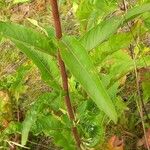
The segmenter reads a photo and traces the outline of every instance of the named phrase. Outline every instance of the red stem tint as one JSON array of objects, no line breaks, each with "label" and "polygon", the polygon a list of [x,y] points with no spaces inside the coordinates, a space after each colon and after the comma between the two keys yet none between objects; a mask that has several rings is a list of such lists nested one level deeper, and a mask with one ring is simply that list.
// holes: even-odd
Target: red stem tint
[{"label": "red stem tint", "polygon": [[[58,51],[58,61],[60,69],[62,80],[63,89],[65,93],[65,102],[67,109],[69,117],[72,122],[75,122],[75,118],[72,105],[71,104],[70,95],[69,97],[68,83],[68,79],[66,71],[65,65],[61,57],[60,52],[60,48]],[[56,35],[56,38],[59,40],[62,36],[62,32],[60,19],[59,14],[57,0],[50,0],[50,2],[52,10],[52,14],[54,19],[54,23]],[[80,149],[80,145],[81,143],[80,139],[76,126],[73,126],[72,129],[73,136],[78,148]]]}]

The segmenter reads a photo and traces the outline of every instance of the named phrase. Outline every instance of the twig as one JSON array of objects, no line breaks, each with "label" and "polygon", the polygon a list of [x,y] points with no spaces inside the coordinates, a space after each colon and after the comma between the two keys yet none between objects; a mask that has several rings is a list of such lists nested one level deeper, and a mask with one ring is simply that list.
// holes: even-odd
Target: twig
[{"label": "twig", "polygon": [[30,148],[22,145],[18,143],[11,141],[3,140],[6,142],[13,148],[14,148],[14,145],[25,149],[30,149]]},{"label": "twig", "polygon": [[[140,90],[139,79],[136,65],[136,61],[135,58],[136,60],[133,49],[131,48],[130,48],[133,54],[132,58],[133,56],[134,68],[135,76],[136,80],[136,84],[137,92],[139,100],[137,98],[136,101],[137,106],[142,122],[141,120],[143,129],[146,145],[148,150],[150,150],[149,144],[148,141],[146,134],[146,131],[144,123],[143,111],[142,104],[143,99],[142,98]],[[141,104],[140,102],[141,100]]]},{"label": "twig", "polygon": [[[65,93],[65,102],[67,109],[70,120],[73,122],[72,132],[78,148],[80,149],[80,145],[81,143],[80,139],[76,126],[74,125],[75,121],[75,118],[69,95],[68,84],[68,79],[66,71],[65,65],[61,57],[60,52],[60,48],[58,51],[58,61],[60,69],[62,79],[63,89]],[[60,19],[59,14],[57,0],[50,0],[52,10],[52,14],[54,19],[54,23],[56,35],[56,38],[59,40],[62,36],[62,32]]]},{"label": "twig", "polygon": [[[48,149],[50,147],[45,146],[45,145],[33,142],[28,140],[28,142],[34,145],[42,147]],[[52,147],[51,150],[53,150]]]}]

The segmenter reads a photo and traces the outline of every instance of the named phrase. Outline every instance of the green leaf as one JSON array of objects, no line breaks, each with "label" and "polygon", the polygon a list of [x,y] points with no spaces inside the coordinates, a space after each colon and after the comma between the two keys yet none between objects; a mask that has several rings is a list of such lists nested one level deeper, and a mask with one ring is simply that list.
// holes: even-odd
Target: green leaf
[{"label": "green leaf", "polygon": [[82,115],[79,117],[80,121],[80,125],[79,125],[83,134],[85,141],[88,143],[89,147],[94,147],[98,144],[102,144],[100,143],[103,142],[104,138],[104,124],[106,120],[105,119],[106,115],[98,109],[97,108],[94,102],[89,99],[86,101],[81,101],[77,109],[77,114]]},{"label": "green leaf", "polygon": [[14,0],[13,3],[15,4],[28,2],[31,0]]},{"label": "green leaf", "polygon": [[22,136],[21,143],[22,145],[26,145],[26,144],[28,137],[29,132],[31,127],[36,120],[37,118],[37,112],[36,111],[32,111],[32,113],[29,113],[26,117],[23,123]]},{"label": "green leaf", "polygon": [[0,43],[2,40],[2,36],[0,34]]},{"label": "green leaf", "polygon": [[134,18],[143,13],[150,11],[150,3],[145,3],[145,4],[135,7],[131,9],[125,14],[124,18],[124,22],[127,21],[128,21]]},{"label": "green leaf", "polygon": [[98,66],[102,67],[103,63],[105,66],[105,60],[108,60],[113,53],[121,49],[128,48],[129,44],[133,41],[133,37],[132,34],[127,32],[128,33],[122,33],[116,34],[112,36],[106,41],[101,44],[94,52],[93,50],[92,57],[94,61],[94,65],[95,63],[97,67]]},{"label": "green leaf", "polygon": [[[149,93],[150,89],[150,82],[145,81],[142,83],[143,95],[145,102],[149,102],[150,100],[150,91]],[[150,76],[150,75],[149,74],[149,76]]]},{"label": "green leaf", "polygon": [[117,122],[117,114],[115,110],[115,108],[111,100],[108,95],[107,91],[106,90],[102,84],[99,78],[97,73],[96,73],[91,61],[89,57],[87,52],[82,46],[75,38],[70,37],[66,37],[62,39],[62,44],[61,42],[62,47],[64,47],[61,52],[63,60],[68,67],[71,72],[75,77],[81,84],[89,95],[90,95],[93,100],[97,105],[100,109],[101,109],[115,122]]},{"label": "green leaf", "polygon": [[29,65],[23,65],[21,66],[17,69],[16,74],[15,80],[12,84],[11,83],[10,90],[16,99],[18,101],[21,94],[26,93],[27,87],[27,85],[25,85],[26,79],[26,77],[31,68],[31,66]]},{"label": "green leaf", "polygon": [[109,70],[109,74],[112,78],[116,78],[120,77],[120,74],[123,74],[127,72],[132,68],[134,67],[134,64],[132,59],[128,53],[120,50],[120,51],[115,52],[111,57],[110,55],[110,61],[111,59],[113,63],[109,66],[111,66]]},{"label": "green leaf", "polygon": [[46,93],[42,95],[35,101],[35,102],[31,108],[27,113],[26,117],[23,123],[22,135],[21,144],[24,145],[26,144],[28,137],[28,135],[32,125],[34,124],[37,119],[37,118],[40,113],[41,112],[42,112],[45,106],[45,104],[49,104],[52,100],[56,98],[56,94],[54,93]]},{"label": "green leaf", "polygon": [[48,54],[55,55],[56,53],[56,48],[54,44],[53,40],[42,34],[33,30],[30,28],[25,27],[21,25],[12,23],[4,22],[0,21],[0,34],[5,37],[11,39],[9,40],[14,40],[18,41],[27,46],[31,46],[37,50],[40,51],[44,52]]},{"label": "green leaf", "polygon": [[80,22],[80,24],[83,29],[83,31],[88,30],[96,24],[97,24],[96,22],[105,15],[115,10],[117,5],[116,2],[112,1],[109,2],[105,0],[81,0],[78,5],[77,11],[76,12],[76,16],[77,18]]},{"label": "green leaf", "polygon": [[22,124],[21,123],[16,121],[15,123],[15,121],[11,121],[6,129],[3,131],[5,135],[10,135],[14,134],[18,132],[18,133],[21,132],[22,126]]},{"label": "green leaf", "polygon": [[29,47],[25,45],[21,42],[21,43],[17,41],[13,40],[13,41],[17,47],[31,59],[38,68],[40,71],[42,75],[43,80],[47,82],[47,83],[54,88],[59,89],[60,87],[59,83],[58,83],[60,76],[56,61],[53,58],[53,57],[45,53],[38,51],[36,51],[33,47]]},{"label": "green leaf", "polygon": [[[37,20],[29,18],[27,18],[28,21],[35,26],[47,36],[49,36],[47,32],[44,28],[40,26]],[[50,35],[50,37],[51,37],[51,36]],[[53,37],[54,37],[54,36],[53,35]]]},{"label": "green leaf", "polygon": [[113,17],[107,20],[102,21],[102,22],[95,27],[93,28],[82,37],[80,41],[82,44],[86,49],[86,50],[90,50],[93,49],[98,46],[103,42],[106,40],[117,31],[119,27],[124,24],[131,19],[132,19],[145,12],[150,11],[150,3],[149,3],[139,6],[135,7],[129,10],[124,16],[118,17]]},{"label": "green leaf", "polygon": [[146,28],[149,30],[150,30],[150,13],[145,13],[143,16],[144,23]]},{"label": "green leaf", "polygon": [[[120,79],[124,76],[127,75],[127,74],[135,69],[134,60],[132,60],[128,53],[123,51],[118,51],[116,52],[108,58],[111,60],[112,60],[113,64],[110,65],[109,74],[111,78],[111,81],[108,87],[112,86],[114,84]],[[150,56],[144,56],[146,57],[141,56],[143,57],[137,59],[135,62],[137,69],[147,66],[149,66],[150,64]],[[105,61],[105,66],[108,62],[110,64],[109,62]]]},{"label": "green leaf", "polygon": [[93,3],[91,1],[87,0],[83,0],[79,3],[81,4],[79,5],[76,13],[76,17],[79,18],[77,19],[81,21],[81,23],[85,22],[89,22],[88,21],[87,17],[88,19],[90,15],[93,10]]},{"label": "green leaf", "polygon": [[[56,145],[59,147],[63,148],[63,150],[74,150],[75,148],[74,141],[72,135],[70,131],[70,126],[69,129],[66,125],[69,123],[67,122],[66,121],[64,125],[59,119],[56,118],[59,116],[51,115],[40,115],[37,120],[36,123],[37,124],[33,127],[35,127],[35,131],[39,130],[39,131],[44,133],[47,136],[49,136],[53,138],[55,142],[55,146]],[[61,118],[62,120],[62,116],[60,116]],[[67,115],[66,117],[68,118]]]},{"label": "green leaf", "polygon": [[111,35],[115,33],[119,27],[122,21],[121,20],[116,18],[117,17],[114,17],[108,20],[102,21],[100,24],[93,28],[82,37],[80,41],[81,41],[82,45],[88,50],[90,50],[96,47],[103,42],[109,38],[110,36]]}]

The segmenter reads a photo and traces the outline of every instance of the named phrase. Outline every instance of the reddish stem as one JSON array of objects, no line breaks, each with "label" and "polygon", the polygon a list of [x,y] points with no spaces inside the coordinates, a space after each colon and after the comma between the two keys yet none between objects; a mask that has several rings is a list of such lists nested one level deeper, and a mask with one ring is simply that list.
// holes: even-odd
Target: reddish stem
[{"label": "reddish stem", "polygon": [[[60,69],[62,79],[63,89],[65,93],[65,102],[67,109],[69,117],[72,122],[75,122],[75,118],[72,105],[71,104],[70,95],[69,97],[68,83],[68,79],[66,71],[65,65],[62,59],[60,54],[60,50],[58,50],[58,61]],[[54,19],[55,33],[56,31],[56,38],[59,40],[62,36],[62,32],[60,19],[59,14],[57,0],[50,0],[52,10],[52,14]],[[72,130],[73,136],[78,148],[80,149],[80,145],[81,143],[77,129],[74,125],[72,128]]]}]

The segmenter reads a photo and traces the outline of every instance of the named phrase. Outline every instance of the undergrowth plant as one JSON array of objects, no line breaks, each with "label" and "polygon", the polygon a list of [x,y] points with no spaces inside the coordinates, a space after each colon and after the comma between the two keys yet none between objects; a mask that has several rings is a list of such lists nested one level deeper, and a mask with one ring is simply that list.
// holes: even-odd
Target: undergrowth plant
[{"label": "undergrowth plant", "polygon": [[[146,2],[140,3],[136,3],[135,6],[125,10],[118,9],[116,1],[82,0],[72,2],[73,12],[77,19],[80,23],[79,28],[80,28],[79,35],[66,35],[61,33],[60,24],[57,26],[59,19],[59,14],[57,11],[56,0],[51,0],[51,4],[55,23],[56,37],[54,33],[54,29],[51,24],[49,27],[41,27],[35,20],[29,19],[29,21],[36,27],[32,28],[6,21],[0,21],[0,37],[11,40],[16,46],[22,52],[30,58],[40,71],[42,79],[53,91],[44,93],[32,103],[30,108],[27,112],[23,123],[10,124],[1,134],[1,141],[5,142],[4,148],[11,144],[15,144],[21,147],[27,148],[28,144],[28,139],[29,133],[37,135],[43,134],[53,138],[55,144],[65,150],[72,150],[78,147],[79,149],[98,148],[104,141],[105,133],[105,129],[111,121],[116,124],[121,120],[124,115],[124,111],[128,109],[122,98],[119,94],[121,85],[124,84],[126,76],[133,71],[150,65],[150,58],[147,54],[150,50],[140,40],[149,30],[149,19],[150,3]],[[16,100],[18,100],[20,92],[24,92],[24,86],[22,89],[23,76],[24,72],[18,73],[18,80],[11,85],[10,91],[14,92]],[[21,134],[21,143],[14,142],[6,140],[5,136],[7,132]],[[147,86],[149,87],[148,83],[143,82],[142,86],[144,90],[144,97],[147,101],[149,97]],[[67,99],[71,100],[68,107]],[[64,97],[66,98],[65,103],[63,101]],[[133,47],[131,52],[129,47]],[[64,81],[68,79],[68,83]]]}]

